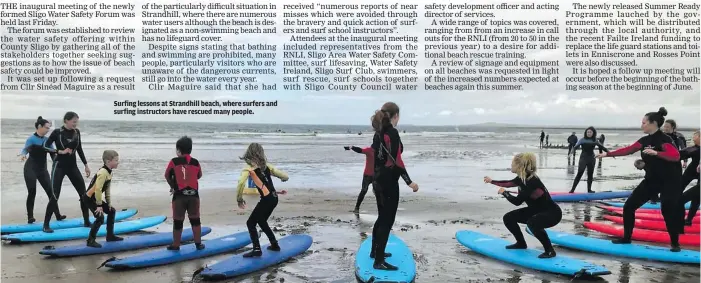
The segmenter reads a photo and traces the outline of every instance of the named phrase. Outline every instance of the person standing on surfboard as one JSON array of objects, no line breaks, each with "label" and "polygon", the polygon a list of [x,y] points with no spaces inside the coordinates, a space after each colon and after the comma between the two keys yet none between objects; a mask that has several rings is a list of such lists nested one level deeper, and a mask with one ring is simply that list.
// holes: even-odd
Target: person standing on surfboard
[{"label": "person standing on surfboard", "polygon": [[384,253],[397,212],[399,199],[399,178],[401,177],[415,193],[420,187],[410,179],[402,159],[403,145],[396,127],[399,120],[399,108],[394,102],[386,102],[371,118],[371,123],[375,133],[373,139],[372,147],[374,154],[374,178],[373,188],[378,208],[378,217],[374,225],[372,235],[372,248],[369,256],[374,259],[373,268],[384,270],[397,270],[398,268],[386,262],[384,257],[390,257],[391,253]]},{"label": "person standing on surfboard", "polygon": [[114,234],[114,226],[116,213],[116,209],[111,204],[111,189],[112,171],[118,167],[119,161],[119,156],[117,152],[113,150],[104,150],[102,157],[104,166],[100,168],[92,180],[85,195],[83,195],[84,201],[93,214],[96,220],[92,224],[87,242],[87,246],[97,248],[103,247],[96,241],[97,233],[100,227],[104,222],[104,213],[108,214],[106,231],[107,229],[106,241],[110,242],[123,240],[123,238],[119,237]]},{"label": "person standing on surfboard", "polygon": [[83,196],[86,191],[85,182],[76,163],[76,151],[84,165],[85,176],[89,177],[91,173],[88,163],[83,151],[80,131],[77,128],[79,118],[77,113],[73,112],[66,112],[63,118],[64,125],[60,128],[53,131],[45,142],[44,147],[49,148],[54,144],[57,150],[57,155],[53,163],[51,174],[52,189],[57,200],[60,198],[61,189],[64,177],[68,178],[79,196],[80,206],[84,222],[84,227],[90,227],[89,214],[87,205],[83,201]]},{"label": "person standing on surfboard", "polygon": [[[503,221],[508,230],[513,234],[516,239],[516,243],[511,245],[506,246],[506,249],[526,249],[527,245],[518,223],[526,224],[535,237],[540,241],[545,251],[537,257],[542,258],[551,258],[556,256],[556,253],[545,230],[559,224],[562,218],[562,212],[560,208],[552,199],[546,187],[536,174],[536,156],[532,153],[519,153],[513,158],[511,166],[511,172],[518,174],[514,179],[510,180],[499,181],[493,180],[488,176],[484,177],[484,182],[492,184],[501,187],[498,192],[514,205],[518,206],[525,202],[527,206],[504,214]],[[518,193],[515,197],[509,192],[504,189],[506,187],[518,187]]]},{"label": "person standing on surfboard", "polygon": [[172,195],[172,208],[174,224],[173,229],[173,243],[166,248],[169,250],[179,250],[180,248],[183,226],[186,212],[193,232],[193,239],[197,250],[205,249],[205,245],[201,243],[201,222],[200,215],[199,180],[202,176],[202,171],[199,161],[191,156],[193,141],[188,137],[183,135],[176,143],[176,154],[178,155],[169,162],[165,171],[165,178],[170,187],[170,191]]},{"label": "person standing on surfboard", "polygon": [[626,156],[641,151],[641,156],[644,163],[645,177],[633,191],[626,201],[623,208],[624,228],[624,236],[620,239],[612,240],[614,244],[630,244],[635,222],[635,211],[654,197],[655,194],[661,194],[662,206],[662,211],[671,243],[671,251],[680,252],[679,235],[683,228],[683,214],[684,208],[681,202],[682,193],[681,184],[681,170],[678,170],[680,155],[672,138],[662,132],[660,128],[664,123],[667,110],[663,106],[656,112],[649,112],[642,118],[641,128],[646,135],[631,145],[611,152],[600,154],[596,157],[602,157]]},{"label": "person standing on surfboard", "polygon": [[344,146],[345,150],[353,150],[354,152],[364,154],[366,157],[366,161],[362,181],[361,190],[358,196],[356,204],[353,213],[359,213],[360,206],[369,188],[369,185],[372,183],[374,174],[374,152],[372,147],[361,148],[354,146]]},{"label": "person standing on surfboard", "polygon": [[573,149],[576,151],[576,149],[581,147],[582,150],[580,156],[578,168],[578,172],[575,178],[571,190],[568,192],[573,194],[585,170],[587,171],[587,189],[588,193],[593,193],[595,192],[591,189],[593,181],[594,169],[596,161],[594,150],[595,146],[606,152],[610,152],[597,140],[597,131],[592,125],[585,130],[583,138],[578,140]]},{"label": "person standing on surfboard", "polygon": [[272,179],[273,176],[278,178],[285,182],[289,179],[287,173],[276,168],[267,162],[263,147],[257,143],[251,143],[244,154],[240,159],[246,162],[247,167],[242,170],[237,189],[237,197],[238,207],[242,209],[246,209],[246,203],[243,199],[243,192],[246,186],[245,182],[250,176],[255,184],[260,196],[260,200],[253,210],[249,218],[246,222],[253,246],[253,250],[243,255],[246,258],[263,256],[256,227],[259,226],[269,239],[270,244],[267,249],[271,251],[280,251],[281,249],[272,230],[268,225],[267,221],[278,204],[278,194],[287,194],[286,190],[276,191]]},{"label": "person standing on surfboard", "polygon": [[51,123],[39,116],[35,123],[36,132],[28,138],[20,153],[23,162],[26,160],[24,167],[24,177],[28,192],[26,206],[28,219],[28,223],[31,224],[35,222],[33,211],[36,193],[36,183],[39,182],[49,199],[46,209],[44,221],[43,231],[49,233],[54,232],[49,226],[52,214],[55,213],[57,220],[64,220],[65,216],[60,215],[57,199],[54,194],[49,173],[46,167],[46,155],[48,152],[53,161],[56,156],[56,149],[52,146],[48,148],[44,147],[45,142],[47,138],[46,136],[51,127]]}]

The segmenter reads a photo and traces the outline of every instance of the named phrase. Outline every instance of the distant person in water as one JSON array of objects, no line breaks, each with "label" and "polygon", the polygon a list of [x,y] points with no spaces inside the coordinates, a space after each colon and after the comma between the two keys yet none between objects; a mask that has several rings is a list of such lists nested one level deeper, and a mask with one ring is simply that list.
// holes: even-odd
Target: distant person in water
[{"label": "distant person in water", "polygon": [[[605,138],[604,134],[601,134],[598,139],[599,143],[603,146],[605,142]],[[603,151],[600,147],[599,150],[599,154],[603,153]]]},{"label": "distant person in water", "polygon": [[575,132],[571,132],[573,133],[568,137],[567,141],[568,145],[568,156],[571,155],[575,156],[574,155],[576,154],[576,150],[574,148],[578,140],[577,136],[576,136]]},{"label": "distant person in water", "polygon": [[262,251],[256,226],[260,226],[261,230],[266,234],[270,243],[267,249],[271,251],[280,251],[281,249],[275,236],[267,221],[278,204],[278,194],[286,194],[285,189],[277,192],[273,183],[272,177],[276,177],[285,182],[289,179],[287,173],[276,168],[267,161],[263,147],[257,143],[251,143],[244,154],[240,159],[246,163],[247,167],[242,170],[237,189],[237,197],[238,207],[242,209],[246,209],[246,203],[243,199],[243,193],[246,186],[246,180],[250,177],[255,185],[260,196],[260,200],[256,205],[246,223],[253,246],[253,250],[247,253],[243,254],[243,257],[258,257],[262,256]]},{"label": "distant person in water", "polygon": [[51,184],[51,179],[47,167],[46,155],[49,154],[51,159],[55,161],[56,151],[55,146],[45,147],[46,137],[51,127],[51,123],[39,116],[35,123],[35,132],[27,138],[24,146],[21,150],[20,155],[22,160],[26,161],[24,167],[24,177],[28,193],[26,204],[28,223],[31,224],[35,222],[34,213],[34,207],[36,194],[37,180],[43,188],[49,200],[46,209],[43,228],[44,232],[53,232],[49,225],[52,215],[55,213],[57,220],[62,220],[66,217],[59,214],[58,203]]},{"label": "distant person in water", "polygon": [[646,135],[631,145],[611,152],[599,154],[599,157],[630,155],[641,150],[641,156],[644,163],[645,176],[643,180],[633,191],[626,201],[623,208],[624,230],[623,238],[611,241],[615,244],[630,244],[635,222],[635,211],[647,202],[656,194],[661,193],[662,199],[662,204],[661,208],[671,243],[671,251],[680,252],[679,235],[683,230],[683,205],[681,205],[681,172],[676,166],[679,162],[680,155],[671,138],[663,133],[660,129],[664,122],[667,111],[663,106],[656,112],[645,113],[641,123],[641,128]]},{"label": "distant person in water", "polygon": [[550,134],[546,135],[545,143],[546,147],[549,146],[549,135]]},{"label": "distant person in water", "polygon": [[203,250],[205,246],[201,241],[201,226],[200,209],[199,186],[199,180],[202,176],[202,170],[199,161],[191,155],[193,144],[192,139],[186,136],[182,136],[176,143],[176,153],[177,157],[171,159],[167,166],[164,176],[169,185],[172,198],[171,204],[174,224],[173,225],[173,243],[166,248],[169,250],[180,250],[181,239],[186,213],[192,229],[195,246],[197,250]]},{"label": "distant person in water", "polygon": [[542,129],[540,136],[540,148],[542,148],[544,143],[545,135],[544,131]]},{"label": "distant person in water", "polygon": [[106,242],[122,241],[123,238],[116,236],[114,232],[114,228],[116,213],[116,209],[112,206],[111,197],[111,191],[112,171],[118,167],[119,161],[119,156],[117,152],[113,150],[105,150],[102,155],[103,167],[99,169],[91,181],[87,191],[85,195],[83,195],[84,201],[93,214],[95,220],[92,224],[87,241],[87,246],[101,249],[102,245],[96,242],[97,233],[104,221],[104,214],[107,214],[106,233]]},{"label": "distant person in water", "polygon": [[578,141],[574,148],[575,150],[581,147],[582,151],[580,156],[578,168],[578,172],[575,178],[571,189],[569,193],[574,193],[575,190],[585,170],[587,171],[587,189],[588,193],[593,193],[595,192],[591,189],[593,181],[594,169],[596,161],[594,150],[595,146],[606,152],[610,152],[597,140],[597,133],[595,128],[590,126],[585,131],[583,138]]},{"label": "distant person in water", "polygon": [[358,196],[356,204],[353,213],[359,213],[361,204],[369,188],[369,185],[372,183],[374,174],[374,152],[372,147],[361,148],[353,146],[344,146],[345,150],[353,150],[354,152],[363,154],[366,156],[366,160],[364,170],[361,187],[361,190]]},{"label": "distant person in water", "polygon": [[84,154],[82,146],[81,133],[78,127],[79,117],[77,113],[73,112],[66,112],[63,118],[64,125],[60,128],[54,129],[43,146],[50,149],[54,144],[58,152],[54,160],[51,173],[51,181],[54,194],[57,200],[60,198],[61,188],[63,183],[64,177],[68,177],[79,197],[80,206],[84,223],[84,227],[90,227],[89,214],[88,206],[83,202],[83,196],[86,191],[85,182],[77,165],[76,152],[84,165],[85,177],[89,177],[91,173],[87,160]]},{"label": "distant person in water", "polygon": [[[511,245],[506,246],[506,249],[526,249],[527,245],[518,223],[526,224],[535,237],[540,241],[545,251],[537,257],[542,258],[551,258],[557,255],[550,241],[545,229],[553,227],[561,221],[562,217],[562,212],[560,208],[552,199],[546,187],[536,174],[536,156],[532,153],[519,153],[513,158],[511,166],[511,172],[518,175],[512,180],[497,181],[493,180],[489,177],[484,177],[484,182],[492,184],[500,187],[498,193],[504,196],[508,201],[517,206],[525,202],[527,207],[517,209],[505,214],[503,218],[504,223],[508,230],[513,234],[516,239],[516,243]],[[518,187],[518,195],[514,196],[503,188],[507,187]]]},{"label": "distant person in water", "polygon": [[371,124],[375,132],[373,139],[372,148],[374,152],[374,177],[373,190],[375,194],[378,210],[378,217],[373,227],[372,236],[372,246],[369,257],[374,259],[373,268],[383,270],[397,270],[398,268],[386,262],[385,257],[391,257],[391,253],[386,253],[385,250],[396,215],[399,201],[399,177],[416,193],[420,187],[410,179],[402,158],[403,144],[396,128],[400,118],[400,113],[398,105],[392,102],[386,102],[371,118]]}]

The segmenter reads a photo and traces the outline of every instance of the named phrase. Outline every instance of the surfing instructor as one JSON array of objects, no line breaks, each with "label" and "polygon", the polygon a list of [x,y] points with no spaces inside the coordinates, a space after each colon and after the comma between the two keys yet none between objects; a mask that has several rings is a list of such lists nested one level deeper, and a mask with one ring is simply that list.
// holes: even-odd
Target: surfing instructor
[{"label": "surfing instructor", "polygon": [[635,222],[635,211],[660,192],[662,201],[661,208],[671,243],[671,251],[680,252],[679,235],[683,228],[683,217],[681,199],[682,192],[681,183],[681,172],[678,168],[680,154],[672,138],[662,132],[660,128],[664,123],[667,110],[663,106],[656,112],[649,112],[643,117],[641,128],[646,135],[631,145],[611,152],[599,154],[598,157],[608,157],[629,155],[641,150],[641,156],[644,163],[645,177],[633,191],[623,206],[624,234],[622,239],[613,240],[613,244],[630,244]]},{"label": "surfing instructor", "polygon": [[383,270],[397,270],[398,268],[386,262],[384,258],[392,255],[384,252],[395,218],[398,207],[399,197],[399,187],[398,183],[400,176],[414,192],[418,191],[418,185],[411,180],[407,172],[401,157],[403,145],[396,127],[399,120],[399,108],[394,102],[386,102],[371,118],[371,123],[375,133],[373,139],[372,148],[374,152],[374,179],[373,188],[378,208],[378,217],[374,225],[372,235],[372,248],[369,256],[374,259],[373,268]]}]

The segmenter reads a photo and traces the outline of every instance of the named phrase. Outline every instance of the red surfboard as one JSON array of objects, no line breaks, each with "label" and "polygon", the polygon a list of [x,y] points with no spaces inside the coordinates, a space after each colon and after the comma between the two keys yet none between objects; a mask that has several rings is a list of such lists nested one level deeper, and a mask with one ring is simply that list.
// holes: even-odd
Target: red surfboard
[{"label": "red surfboard", "polygon": [[[633,229],[632,239],[638,241],[665,243],[670,243],[670,239],[667,232],[641,229]],[[616,226],[602,223],[584,222],[583,225],[587,228],[602,233],[618,237],[623,237],[624,232],[622,226]],[[701,241],[698,234],[684,234],[679,236],[679,243],[682,245],[699,246]]]},{"label": "red surfboard", "polygon": [[[635,227],[644,229],[662,231],[667,231],[666,223],[663,221],[637,219],[636,219],[635,220]],[[701,225],[697,223],[690,226],[684,226],[685,230],[685,233],[694,234],[699,234],[701,229]],[[624,224],[623,217],[609,215],[605,215],[604,218],[617,224]]]},{"label": "red surfboard", "polygon": [[[623,208],[622,207],[604,206],[598,206],[598,207],[618,214],[622,214],[623,210]],[[661,214],[661,210],[657,209],[647,209],[641,208],[635,211],[638,213],[657,214]],[[697,216],[701,215],[701,212],[697,211],[696,214]],[[685,214],[688,215],[688,210],[686,210]]]}]

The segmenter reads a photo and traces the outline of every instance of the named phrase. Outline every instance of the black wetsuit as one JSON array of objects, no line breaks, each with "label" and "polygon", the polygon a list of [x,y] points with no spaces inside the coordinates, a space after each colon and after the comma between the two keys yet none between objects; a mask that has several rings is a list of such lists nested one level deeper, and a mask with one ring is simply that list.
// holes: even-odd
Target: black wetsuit
[{"label": "black wetsuit", "polygon": [[257,188],[260,195],[260,200],[253,210],[249,218],[246,223],[252,242],[254,250],[245,255],[246,257],[255,256],[259,256],[260,248],[258,233],[256,229],[256,225],[260,226],[261,230],[266,234],[271,244],[277,246],[277,241],[275,236],[267,221],[278,204],[278,197],[273,183],[271,169],[267,165],[264,169],[256,168],[254,172],[268,190],[268,194],[264,195],[262,188]]},{"label": "black wetsuit", "polygon": [[[673,248],[679,248],[678,240],[680,232],[683,232],[683,221],[684,209],[681,203],[681,170],[678,170],[679,159],[680,155],[672,139],[667,135],[659,131],[643,137],[631,145],[608,153],[608,156],[624,156],[640,151],[644,164],[645,176],[641,183],[635,188],[623,206],[624,230],[624,237],[620,240],[614,240],[614,243],[630,243],[635,221],[635,211],[648,201],[656,194],[661,194],[662,203],[661,208]],[[652,149],[659,153],[655,156],[641,153],[646,149]]]},{"label": "black wetsuit", "polygon": [[517,243],[506,247],[511,249],[516,248],[526,248],[526,242],[519,226],[518,223],[526,224],[535,237],[540,241],[544,248],[545,252],[541,257],[547,257],[546,255],[550,253],[554,254],[554,250],[545,229],[553,227],[561,221],[562,217],[562,212],[560,208],[552,199],[548,191],[540,179],[536,176],[528,176],[525,184],[521,178],[517,177],[511,180],[501,181],[492,180],[492,184],[503,187],[518,187],[518,196],[513,196],[507,190],[502,194],[508,201],[517,206],[525,202],[527,207],[517,209],[505,214],[503,218],[504,223],[508,230],[513,234],[516,239]]},{"label": "black wetsuit", "polygon": [[576,135],[570,135],[567,140],[568,144],[568,154],[576,154],[576,150],[574,148],[578,140]]},{"label": "black wetsuit", "polygon": [[384,129],[380,132],[376,132],[373,138],[372,148],[375,153],[374,158],[374,177],[373,190],[375,194],[378,210],[378,217],[373,227],[371,256],[375,259],[375,268],[386,269],[393,269],[397,268],[387,264],[384,259],[386,253],[384,253],[390,233],[392,227],[395,220],[399,199],[399,186],[398,181],[401,176],[408,186],[412,182],[405,168],[401,155],[403,151],[403,146],[398,132],[395,128],[390,126]]},{"label": "black wetsuit", "polygon": [[369,188],[369,185],[373,182],[374,169],[373,160],[374,162],[373,151],[371,147],[363,148],[353,146],[349,148],[355,152],[363,154],[366,156],[366,163],[362,180],[361,191],[358,196],[355,208],[355,211],[359,211],[362,202]]},{"label": "black wetsuit", "polygon": [[[598,139],[599,143],[602,145],[604,145],[605,139],[605,137],[602,133]],[[603,151],[600,147],[599,150],[600,155]]]},{"label": "black wetsuit", "polygon": [[680,151],[680,158],[685,160],[691,157],[691,162],[687,164],[687,167],[682,176],[682,189],[686,189],[684,188],[696,178],[697,182],[695,185],[684,192],[682,198],[682,203],[685,204],[691,202],[687,217],[686,218],[686,224],[691,225],[692,221],[695,216],[699,206],[701,194],[699,184],[701,182],[700,175],[696,170],[699,164],[700,154],[699,145],[693,145],[695,146],[688,147]]},{"label": "black wetsuit", "polygon": [[88,206],[84,202],[82,197],[86,191],[85,182],[76,162],[76,152],[84,165],[87,166],[87,161],[83,151],[80,133],[78,129],[70,130],[62,127],[52,132],[46,141],[45,148],[54,144],[58,151],[69,148],[73,150],[70,154],[57,154],[52,166],[51,181],[56,198],[60,197],[62,182],[67,176],[78,194],[85,227],[90,227]]},{"label": "black wetsuit", "polygon": [[582,151],[580,156],[578,168],[578,172],[574,180],[570,193],[574,192],[586,168],[587,174],[587,188],[588,192],[594,192],[591,190],[593,179],[594,169],[596,161],[594,150],[595,147],[597,147],[601,150],[609,152],[601,143],[594,138],[581,138],[577,143],[574,149],[581,147]]},{"label": "black wetsuit", "polygon": [[43,147],[47,138],[35,133],[28,138],[20,154],[29,156],[24,166],[24,178],[28,191],[28,195],[26,203],[27,214],[31,223],[34,218],[33,212],[36,193],[36,185],[37,180],[44,190],[49,200],[46,209],[44,221],[44,226],[48,227],[52,214],[56,214],[57,219],[61,219],[58,209],[58,204],[57,199],[52,188],[50,176],[47,169],[46,154],[49,153],[52,160],[55,160],[55,149],[51,147]]},{"label": "black wetsuit", "polygon": [[545,136],[545,133],[543,132],[541,132],[540,137],[540,147],[544,146],[543,145],[544,140]]}]

